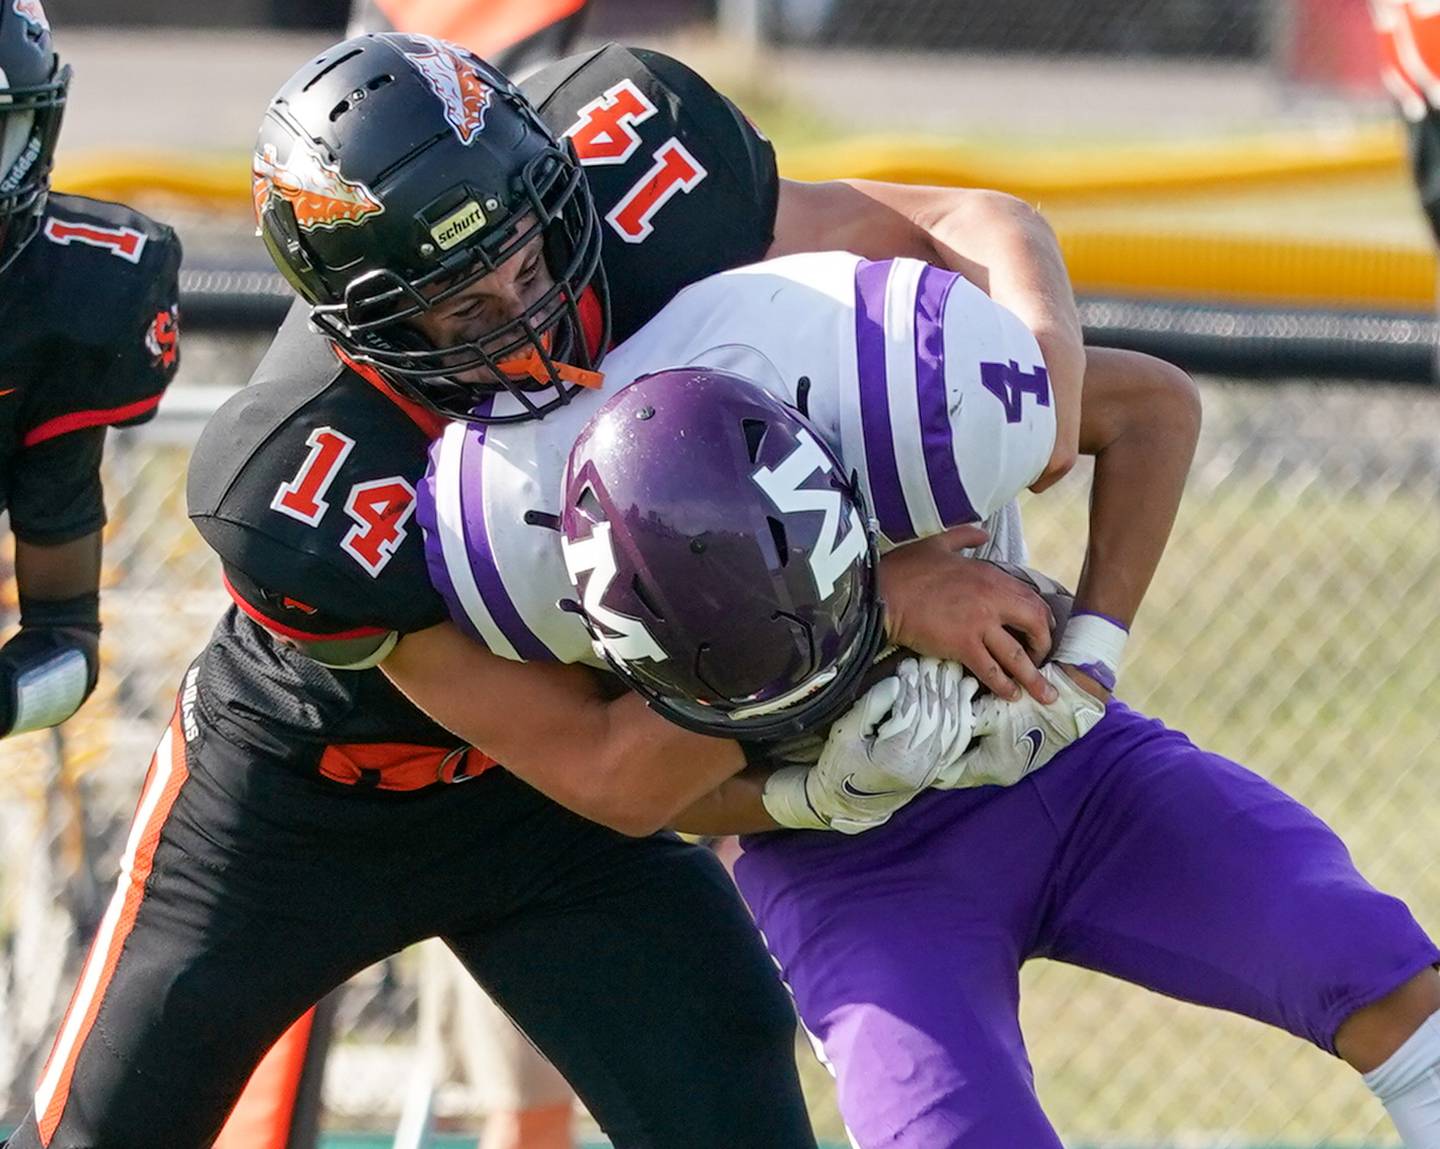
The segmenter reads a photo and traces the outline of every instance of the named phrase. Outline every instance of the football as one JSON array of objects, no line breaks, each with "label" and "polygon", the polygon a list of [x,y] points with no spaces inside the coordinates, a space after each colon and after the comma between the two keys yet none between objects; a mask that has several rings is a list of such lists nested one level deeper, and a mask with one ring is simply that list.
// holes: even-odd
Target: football
[{"label": "football", "polygon": [[[993,560],[980,560],[988,562],[1029,586],[1039,594],[1049,607],[1054,620],[1051,637],[1051,651],[1058,644],[1072,611],[1074,596],[1063,584],[1037,570],[1018,564]],[[817,761],[825,739],[825,731],[815,731],[775,745],[770,752],[776,761],[811,764]],[[906,648],[887,648],[865,676],[856,692],[857,699],[873,685],[894,673],[901,661],[914,654]]]},{"label": "football", "polygon": [[[980,560],[988,562],[1035,590],[1047,604],[1054,619],[1051,637],[1051,651],[1058,644],[1068,622],[1074,601],[1073,593],[1058,581],[1038,571],[1020,564],[993,560]],[[894,672],[898,664],[914,653],[904,648],[891,648],[885,652],[865,678],[861,692]]]}]

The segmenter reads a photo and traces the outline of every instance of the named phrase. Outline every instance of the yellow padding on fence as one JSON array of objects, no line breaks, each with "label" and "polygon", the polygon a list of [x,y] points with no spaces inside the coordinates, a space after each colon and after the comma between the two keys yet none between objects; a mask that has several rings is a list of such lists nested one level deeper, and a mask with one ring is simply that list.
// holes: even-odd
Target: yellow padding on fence
[{"label": "yellow padding on fence", "polygon": [[1223,233],[1168,233],[1085,228],[1060,230],[1061,245],[1077,291],[1092,294],[1116,294],[1262,304],[1390,310],[1429,310],[1436,306],[1436,257],[1431,250],[1350,243],[1240,237]]},{"label": "yellow padding on fence", "polygon": [[[1008,156],[961,145],[856,143],[786,153],[781,165],[786,175],[813,180],[843,175],[960,186],[996,187],[1044,204],[1103,196],[1160,199],[1198,191],[1329,180],[1397,169],[1404,159],[1400,129],[1388,124],[1338,135],[1298,135],[1169,148],[1109,148]],[[1314,240],[1271,240],[1209,230],[1184,232],[1062,226],[1059,231],[1077,291],[1226,301],[1365,308],[1429,309],[1435,305],[1436,260],[1428,249]],[[250,211],[249,164],[245,158],[171,155],[94,155],[66,160],[57,170],[56,186],[66,191],[128,201],[158,194],[193,201],[196,206]]]},{"label": "yellow padding on fence", "polygon": [[75,194],[126,201],[156,195],[164,195],[194,201],[200,206],[222,206],[249,211],[251,178],[249,157],[239,156],[200,157],[183,153],[114,154],[90,153],[57,161],[54,183],[58,190]]},{"label": "yellow padding on fence", "polygon": [[[1330,132],[1293,133],[1181,144],[1077,147],[1041,151],[1031,146],[1008,151],[996,147],[930,140],[859,139],[782,151],[781,170],[789,178],[819,180],[844,176],[913,183],[998,188],[1027,199],[1043,201],[1135,196],[1151,198],[1261,185],[1319,181],[1399,171],[1404,161],[1404,140],[1398,124],[1386,123]],[[188,198],[248,203],[250,177],[248,158],[153,154],[93,154],[64,158],[57,166],[56,187],[80,194],[137,195],[156,191]]]},{"label": "yellow padding on fence", "polygon": [[995,188],[1039,203],[1144,196],[1150,200],[1225,189],[1249,189],[1257,186],[1323,182],[1341,178],[1398,172],[1404,165],[1405,145],[1399,125],[1386,123],[1335,132],[1294,133],[1172,145],[1068,147],[1044,152],[1030,146],[1008,152],[1002,148],[926,140],[860,139],[783,151],[779,157],[782,174],[793,179],[820,180],[845,176],[895,182]]}]

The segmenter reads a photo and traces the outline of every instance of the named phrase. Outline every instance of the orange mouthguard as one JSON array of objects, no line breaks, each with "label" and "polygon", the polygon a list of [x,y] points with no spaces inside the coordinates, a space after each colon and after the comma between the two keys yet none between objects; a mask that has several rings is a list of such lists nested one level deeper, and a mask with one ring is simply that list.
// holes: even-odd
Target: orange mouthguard
[{"label": "orange mouthguard", "polygon": [[[530,347],[525,352],[510,356],[496,364],[510,378],[529,378],[541,384],[550,384],[552,380],[546,362],[535,348]],[[604,373],[589,371],[569,364],[552,361],[554,372],[562,381],[586,388],[599,390],[603,385]],[[544,341],[548,349],[548,335]]]}]

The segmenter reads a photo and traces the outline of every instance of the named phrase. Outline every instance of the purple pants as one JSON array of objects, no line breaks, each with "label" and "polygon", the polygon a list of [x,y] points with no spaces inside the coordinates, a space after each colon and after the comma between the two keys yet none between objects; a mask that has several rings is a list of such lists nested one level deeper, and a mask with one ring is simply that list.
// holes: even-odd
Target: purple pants
[{"label": "purple pants", "polygon": [[1057,1149],[1061,1144],[1038,1104],[1018,1018],[1018,970],[1029,957],[1045,957],[1093,969],[1180,999],[1236,1012],[1287,1030],[1330,1051],[1340,1022],[1440,960],[1440,954],[1401,901],[1377,891],[1360,876],[1340,839],[1312,813],[1258,776],[1118,703],[1088,736],[1015,787],[924,794],[883,827],[853,838],[811,831],[747,837],[735,877],[793,993],[802,1019],[836,1072],[841,1112],[860,1149]]}]

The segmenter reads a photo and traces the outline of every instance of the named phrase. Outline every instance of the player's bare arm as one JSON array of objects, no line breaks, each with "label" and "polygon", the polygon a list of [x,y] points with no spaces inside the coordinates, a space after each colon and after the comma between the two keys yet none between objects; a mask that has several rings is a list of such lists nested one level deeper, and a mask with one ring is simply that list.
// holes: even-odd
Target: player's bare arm
[{"label": "player's bare arm", "polygon": [[985,189],[926,187],[857,180],[810,183],[781,180],[771,257],[796,252],[841,249],[878,259],[904,255],[922,259],[960,272],[1027,323],[1039,343],[1056,403],[1057,433],[1050,460],[1030,489],[1040,492],[1064,476],[1077,458],[1082,386],[1086,376],[1086,353],[1070,280],[1053,229],[1039,212],[1014,196]]},{"label": "player's bare arm", "polygon": [[652,713],[638,695],[607,696],[597,673],[580,666],[513,662],[490,654],[448,622],[404,637],[380,666],[411,701],[452,732],[504,764],[508,770],[570,810],[626,834],[645,835],[670,824],[678,812],[697,801],[746,765],[738,743],[688,732]]},{"label": "player's bare arm", "polygon": [[[580,666],[514,662],[493,655],[448,623],[404,636],[379,666],[409,698],[432,718],[554,800],[577,813],[628,834],[645,834],[676,823],[681,813],[699,803],[712,807],[711,817],[731,827],[724,832],[745,832],[745,828],[776,828],[748,783],[726,786],[746,764],[739,743],[686,731],[654,713],[638,695],[607,688],[608,678]],[[974,621],[965,598],[941,587],[945,573],[961,565],[995,571],[989,564],[969,562],[952,553],[955,545],[974,545],[974,529],[961,528],[942,539],[932,558],[928,547],[917,550],[918,561],[907,548],[881,559],[880,570],[897,563],[884,585],[903,616],[927,618],[923,632],[943,650],[947,618],[967,643]],[[1039,615],[1030,620],[1048,645],[1049,610],[1036,595]],[[903,643],[905,631],[891,629],[891,639]],[[1028,618],[1036,613],[1027,601],[1019,609]],[[1042,677],[1038,686],[1054,691]],[[1015,594],[1001,584],[1000,593]]]},{"label": "player's bare arm", "polygon": [[709,836],[720,836],[766,832],[782,828],[766,810],[763,799],[765,784],[773,770],[762,765],[745,770],[724,782],[679,814],[673,821],[673,828],[685,833]]},{"label": "player's bare arm", "polygon": [[[1076,595],[1076,610],[1114,620],[1129,628],[1162,556],[1177,514],[1199,433],[1202,413],[1197,388],[1184,371],[1159,359],[1132,352],[1092,349],[1088,358],[1095,368],[1087,377],[1087,396],[1080,427],[1081,452],[1095,456],[1086,557]],[[1076,678],[1094,693],[1093,675]]]}]

